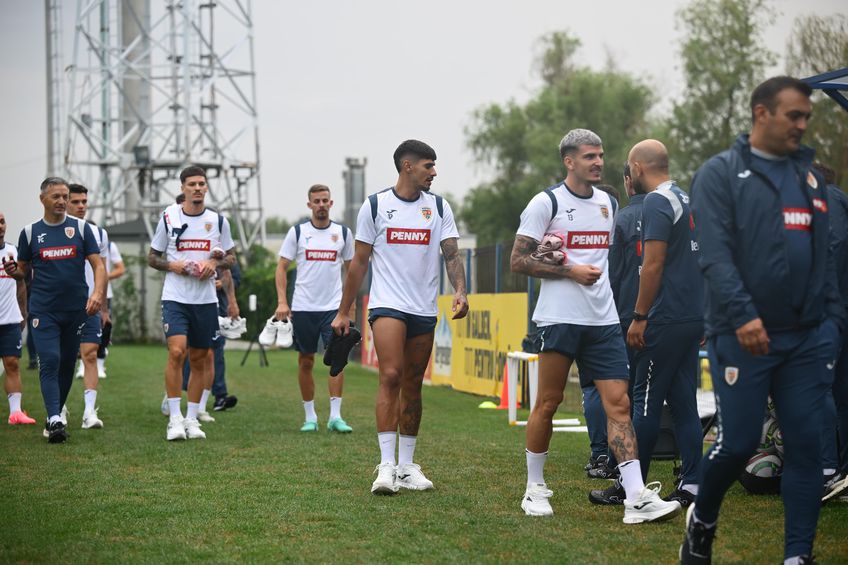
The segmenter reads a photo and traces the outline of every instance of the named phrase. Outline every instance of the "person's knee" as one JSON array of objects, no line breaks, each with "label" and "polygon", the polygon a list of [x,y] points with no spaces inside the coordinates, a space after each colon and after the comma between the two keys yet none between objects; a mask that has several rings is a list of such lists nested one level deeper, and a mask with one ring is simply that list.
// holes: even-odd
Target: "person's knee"
[{"label": "person's knee", "polygon": [[544,417],[552,417],[564,399],[564,395],[562,391],[549,391],[540,395],[535,405],[534,410]]},{"label": "person's knee", "polygon": [[187,353],[187,348],[185,344],[169,344],[168,348],[169,360],[170,362],[178,364],[181,366],[185,360]]},{"label": "person's knee", "polygon": [[630,416],[631,404],[626,385],[625,386],[605,389],[603,401],[605,411],[608,417],[616,420],[629,419]]},{"label": "person's knee", "polygon": [[80,355],[83,361],[88,364],[94,363],[96,362],[97,348],[89,346],[92,344],[84,344],[80,351]]},{"label": "person's knee", "polygon": [[19,370],[19,358],[15,356],[8,356],[3,358],[3,363],[5,370],[7,374],[12,373],[17,373]]},{"label": "person's knee", "polygon": [[310,355],[300,354],[298,358],[298,365],[300,370],[307,371],[312,371],[314,367],[314,355]]},{"label": "person's knee", "polygon": [[380,380],[380,386],[384,388],[397,389],[400,387],[402,374],[402,370],[397,367],[380,367],[380,372],[379,376]]}]

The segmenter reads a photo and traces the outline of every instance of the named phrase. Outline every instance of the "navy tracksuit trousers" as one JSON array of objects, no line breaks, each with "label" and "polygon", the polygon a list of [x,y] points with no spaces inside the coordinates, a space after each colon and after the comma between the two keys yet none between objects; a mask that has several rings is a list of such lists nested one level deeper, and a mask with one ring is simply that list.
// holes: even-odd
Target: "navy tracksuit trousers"
[{"label": "navy tracksuit trousers", "polygon": [[635,353],[635,380],[632,401],[633,426],[635,431],[643,480],[647,480],[651,459],[659,433],[663,406],[666,401],[671,411],[677,445],[682,461],[682,484],[696,484],[703,451],[703,435],[696,400],[699,343],[703,333],[703,321],[662,324],[648,324],[645,334],[646,347]]},{"label": "navy tracksuit trousers", "polygon": [[48,418],[60,415],[61,409],[67,399],[74,377],[74,370],[79,350],[82,330],[87,318],[85,310],[77,311],[45,313],[31,312],[29,316],[31,330],[39,361],[39,375],[42,394]]},{"label": "navy tracksuit trousers", "polygon": [[768,394],[773,396],[784,442],[784,461],[781,490],[785,511],[785,557],[811,554],[822,494],[821,436],[825,395],[828,385],[827,364],[832,362],[834,349],[839,338],[835,323],[828,321],[813,329],[769,334],[769,354],[755,357],[743,350],[734,333],[710,337],[709,357],[716,400],[718,432],[716,442],[704,457],[701,467],[700,489],[695,503],[697,518],[706,523],[716,522],[724,495],[737,478],[759,442]]}]

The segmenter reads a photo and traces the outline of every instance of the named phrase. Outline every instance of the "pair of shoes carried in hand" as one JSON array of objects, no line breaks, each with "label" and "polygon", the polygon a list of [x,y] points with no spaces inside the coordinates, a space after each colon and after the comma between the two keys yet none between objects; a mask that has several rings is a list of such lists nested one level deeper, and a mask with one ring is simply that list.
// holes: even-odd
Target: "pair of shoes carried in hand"
[{"label": "pair of shoes carried in hand", "polygon": [[330,377],[338,376],[343,370],[347,363],[350,352],[361,340],[361,333],[354,327],[350,327],[349,332],[345,335],[340,335],[333,333],[330,343],[324,353],[323,361],[325,365],[330,367]]},{"label": "pair of shoes carried in hand", "polygon": [[278,321],[273,316],[267,320],[265,326],[259,336],[258,341],[262,346],[267,347],[275,346],[281,348],[287,348],[291,346],[293,342],[293,330],[291,320],[286,320]]}]

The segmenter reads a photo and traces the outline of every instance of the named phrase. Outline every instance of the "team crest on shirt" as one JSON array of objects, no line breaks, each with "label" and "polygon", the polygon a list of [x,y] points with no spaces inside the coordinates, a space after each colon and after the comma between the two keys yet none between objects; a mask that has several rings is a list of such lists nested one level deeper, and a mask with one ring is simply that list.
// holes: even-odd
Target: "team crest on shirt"
[{"label": "team crest on shirt", "polygon": [[818,188],[818,184],[816,179],[812,172],[808,172],[807,181],[808,185],[813,189],[817,189]]},{"label": "team crest on shirt", "polygon": [[64,230],[65,235],[70,239],[74,237],[75,233],[75,228],[73,227],[65,227]]},{"label": "team crest on shirt", "polygon": [[207,232],[211,232],[213,225],[211,222],[208,222],[204,224],[204,227]]},{"label": "team crest on shirt", "polygon": [[430,221],[432,217],[432,212],[431,208],[427,207],[423,207],[419,210],[426,221]]},{"label": "team crest on shirt", "polygon": [[724,376],[725,380],[729,386],[733,386],[737,382],[739,375],[739,370],[737,367],[727,366],[725,370]]},{"label": "team crest on shirt", "polygon": [[37,328],[39,324],[39,319],[37,318],[33,318],[31,322],[33,328]]},{"label": "team crest on shirt", "polygon": [[339,238],[338,234],[332,234],[331,236],[331,240],[334,244],[335,243],[337,242]]},{"label": "team crest on shirt", "polygon": [[169,330],[169,323],[163,323],[163,329],[166,334]]},{"label": "team crest on shirt", "polygon": [[606,205],[602,205],[601,204],[600,209],[601,214],[604,219],[608,219],[609,217],[609,210],[607,206]]}]

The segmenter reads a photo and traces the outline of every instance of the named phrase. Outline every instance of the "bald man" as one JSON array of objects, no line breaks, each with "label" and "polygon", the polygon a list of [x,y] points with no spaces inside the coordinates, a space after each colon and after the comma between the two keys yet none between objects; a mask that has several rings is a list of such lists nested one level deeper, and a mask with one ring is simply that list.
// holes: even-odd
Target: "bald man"
[{"label": "bald man", "polygon": [[[676,488],[665,500],[675,500],[684,508],[693,502],[697,493],[697,476],[703,448],[701,427],[696,405],[696,383],[699,345],[703,332],[704,293],[703,280],[698,265],[698,246],[694,238],[694,224],[690,212],[688,195],[668,177],[668,151],[660,141],[648,139],[636,144],[630,151],[628,158],[634,191],[647,194],[643,202],[641,239],[643,253],[638,295],[627,335],[627,343],[635,352],[634,360],[633,423],[636,434],[642,475],[646,480],[659,429],[663,405],[666,401],[671,409],[677,441],[683,463],[682,477]],[[617,489],[614,485],[607,490],[612,494]]]}]

